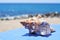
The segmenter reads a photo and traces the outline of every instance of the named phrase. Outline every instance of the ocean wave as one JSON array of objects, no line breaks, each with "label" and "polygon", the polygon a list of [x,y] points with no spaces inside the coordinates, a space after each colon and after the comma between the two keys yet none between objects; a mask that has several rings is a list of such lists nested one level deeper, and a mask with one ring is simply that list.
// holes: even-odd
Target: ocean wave
[{"label": "ocean wave", "polygon": [[19,19],[28,18],[28,15],[26,14],[27,15],[23,14],[25,15],[20,15],[12,16],[6,15],[5,17],[1,17],[0,19],[7,20]]},{"label": "ocean wave", "polygon": [[0,19],[9,20],[18,19],[22,19],[26,18],[24,19],[35,16],[40,15],[43,17],[60,17],[60,12],[54,11],[56,12],[51,12],[43,14],[38,13],[40,14],[28,14],[16,15],[13,16],[9,15],[6,14],[5,17],[0,17]]}]

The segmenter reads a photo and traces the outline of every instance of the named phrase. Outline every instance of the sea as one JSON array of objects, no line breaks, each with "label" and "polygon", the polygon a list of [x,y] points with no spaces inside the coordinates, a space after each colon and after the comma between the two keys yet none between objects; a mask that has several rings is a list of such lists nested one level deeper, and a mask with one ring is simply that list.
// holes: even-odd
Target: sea
[{"label": "sea", "polygon": [[15,16],[20,15],[35,14],[39,14],[37,13],[42,14],[44,14],[50,12],[57,12],[55,11],[60,12],[60,4],[58,3],[0,3],[0,17]]}]

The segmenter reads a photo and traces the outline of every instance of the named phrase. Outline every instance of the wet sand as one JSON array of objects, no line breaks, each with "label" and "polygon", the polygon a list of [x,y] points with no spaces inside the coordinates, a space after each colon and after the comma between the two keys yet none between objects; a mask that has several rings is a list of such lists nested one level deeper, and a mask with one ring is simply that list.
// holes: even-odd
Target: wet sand
[{"label": "wet sand", "polygon": [[[13,30],[14,29],[23,27],[21,23],[20,25],[20,22],[27,19],[18,19],[16,20],[7,20],[1,21],[0,19],[0,32],[8,31],[9,30]],[[53,24],[60,24],[60,18],[54,17],[56,18],[44,18],[46,19],[48,23]]]}]

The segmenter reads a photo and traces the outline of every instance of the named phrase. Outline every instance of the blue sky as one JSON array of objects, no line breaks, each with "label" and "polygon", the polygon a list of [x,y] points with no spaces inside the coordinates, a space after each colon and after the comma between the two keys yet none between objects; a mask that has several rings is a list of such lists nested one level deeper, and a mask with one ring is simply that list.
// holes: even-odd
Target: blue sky
[{"label": "blue sky", "polygon": [[60,0],[0,0],[0,3],[60,3]]}]

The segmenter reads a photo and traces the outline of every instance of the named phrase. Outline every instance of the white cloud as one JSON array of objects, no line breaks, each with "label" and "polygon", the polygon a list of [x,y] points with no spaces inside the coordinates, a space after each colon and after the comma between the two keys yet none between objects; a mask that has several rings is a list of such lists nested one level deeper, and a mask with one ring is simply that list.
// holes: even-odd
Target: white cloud
[{"label": "white cloud", "polygon": [[0,3],[60,3],[60,0],[0,0]]}]

